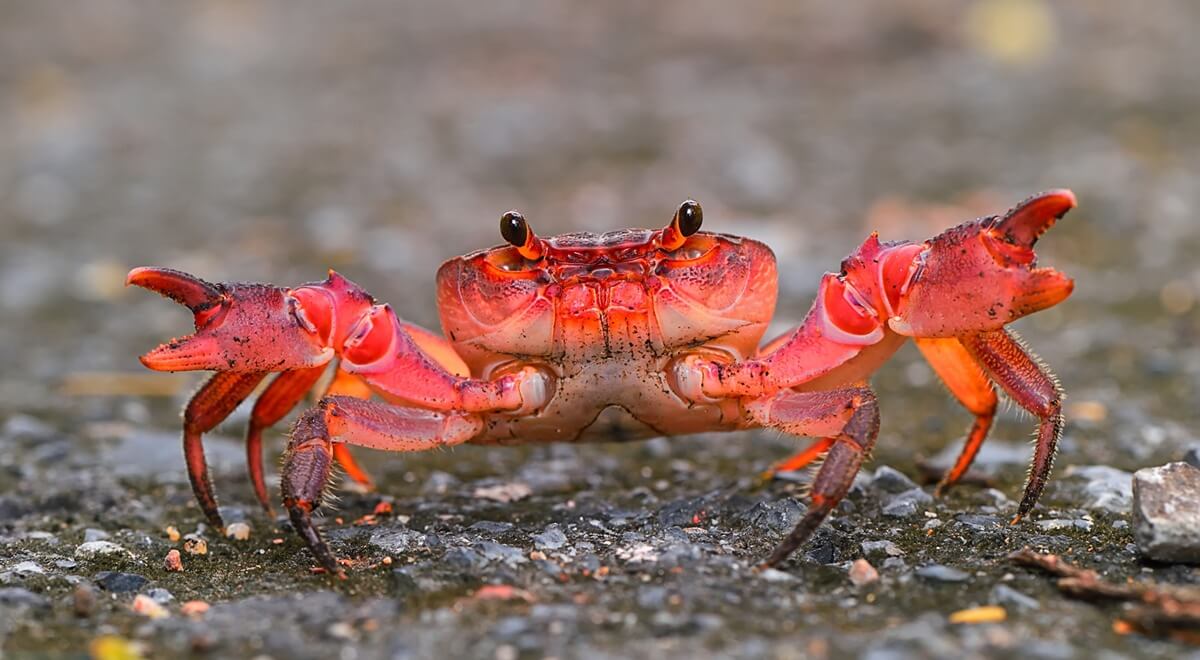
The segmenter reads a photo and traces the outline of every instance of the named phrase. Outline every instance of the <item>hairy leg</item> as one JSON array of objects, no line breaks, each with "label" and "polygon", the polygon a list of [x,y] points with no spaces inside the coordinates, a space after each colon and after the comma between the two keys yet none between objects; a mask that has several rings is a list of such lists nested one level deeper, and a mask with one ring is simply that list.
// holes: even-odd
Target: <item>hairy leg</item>
[{"label": "hairy leg", "polygon": [[754,421],[766,427],[776,428],[792,434],[831,436],[833,441],[812,485],[810,505],[803,518],[763,563],[763,568],[778,565],[800,546],[804,544],[849,490],[855,476],[872,449],[879,431],[879,411],[874,393],[868,387],[855,387],[831,391],[802,393],[787,391],[767,399],[754,401],[744,406]]},{"label": "hairy leg", "polygon": [[975,416],[964,445],[955,463],[943,476],[936,488],[935,494],[940,496],[957,483],[968,471],[994,422],[998,399],[993,385],[979,364],[957,338],[925,339],[917,338],[915,343],[933,369],[960,404]]},{"label": "hairy leg", "polygon": [[483,429],[483,422],[476,416],[401,407],[344,396],[330,396],[322,399],[317,406],[305,412],[296,423],[285,455],[281,476],[283,503],[295,527],[321,565],[332,574],[342,575],[334,556],[312,522],[311,514],[322,502],[332,470],[335,443],[346,443],[393,451],[418,451],[464,443]]},{"label": "hairy leg", "polygon": [[1052,467],[1058,441],[1063,430],[1062,392],[1056,378],[1043,367],[1038,359],[1029,354],[1014,333],[1005,329],[963,338],[963,344],[971,354],[1016,403],[1039,418],[1036,446],[1023,496],[1013,523],[1017,522],[1031,510],[1039,498]]}]

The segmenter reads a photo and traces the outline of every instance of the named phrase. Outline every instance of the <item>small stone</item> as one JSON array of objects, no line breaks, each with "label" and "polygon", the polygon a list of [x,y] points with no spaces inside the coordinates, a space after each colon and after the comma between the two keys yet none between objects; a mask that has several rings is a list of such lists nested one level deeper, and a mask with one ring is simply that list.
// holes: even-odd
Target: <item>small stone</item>
[{"label": "small stone", "polygon": [[95,580],[96,584],[107,591],[114,593],[125,593],[138,591],[150,583],[149,579],[137,574],[107,571],[96,574]]},{"label": "small stone", "polygon": [[40,565],[32,561],[24,561],[13,565],[8,571],[20,578],[27,578],[36,575],[44,575],[45,571]]},{"label": "small stone", "polygon": [[916,484],[904,474],[887,465],[883,465],[876,470],[873,478],[870,483],[872,489],[888,493],[897,494],[917,488]]},{"label": "small stone", "polygon": [[225,533],[225,537],[240,541],[248,540],[250,536],[251,530],[250,526],[244,522],[235,522],[226,526]]},{"label": "small stone", "polygon": [[471,525],[469,529],[492,535],[502,534],[511,530],[514,526],[512,523],[500,521],[481,520]]},{"label": "small stone", "polygon": [[185,616],[194,617],[199,617],[206,613],[211,608],[207,602],[198,600],[191,600],[183,603],[180,608],[180,613]]},{"label": "small stone", "polygon": [[898,547],[895,543],[887,540],[878,540],[876,541],[865,541],[861,543],[861,549],[865,557],[869,558],[876,557],[897,557],[902,556],[906,553]]},{"label": "small stone", "polygon": [[181,535],[177,528],[173,526],[167,526],[164,531],[167,536],[168,540],[173,543],[180,541]]},{"label": "small stone", "polygon": [[768,582],[789,582],[794,581],[797,579],[790,574],[773,568],[767,568],[760,571],[758,574],[761,578]]},{"label": "small stone", "polygon": [[168,552],[164,560],[164,569],[169,572],[182,572],[184,568],[179,550],[175,549],[168,550]]},{"label": "small stone", "polygon": [[1158,467],[1139,470],[1133,477],[1133,522],[1136,542],[1141,553],[1153,560],[1169,562],[1200,563],[1200,469],[1184,462],[1177,462]]},{"label": "small stone", "polygon": [[139,594],[134,599],[131,608],[134,612],[138,614],[154,620],[166,618],[169,616],[169,612],[163,606],[147,595]]},{"label": "small stone", "polygon": [[98,540],[83,543],[76,548],[74,555],[77,560],[87,560],[101,557],[123,555],[128,557],[132,557],[131,553],[118,545],[108,541]]},{"label": "small stone", "polygon": [[1132,474],[1109,466],[1101,465],[1088,465],[1084,466],[1069,466],[1064,472],[1064,480],[1068,482],[1082,482],[1083,507],[1107,511],[1113,513],[1124,513],[1128,511],[1132,500]]},{"label": "small stone", "polygon": [[882,513],[887,516],[894,517],[908,517],[914,515],[921,506],[932,503],[934,498],[919,488],[913,488],[893,496],[882,508]]},{"label": "small stone", "polygon": [[1183,456],[1183,461],[1194,467],[1200,468],[1200,444],[1194,444],[1186,450]]},{"label": "small stone", "polygon": [[1045,520],[1037,521],[1036,525],[1041,529],[1045,531],[1056,531],[1069,530],[1090,531],[1092,527],[1092,522],[1084,519],[1047,519]]},{"label": "small stone", "polygon": [[34,607],[41,608],[47,606],[48,602],[45,598],[26,589],[18,587],[8,587],[4,588],[0,588],[0,605],[7,605],[23,607]]},{"label": "small stone", "polygon": [[190,534],[184,537],[183,547],[185,552],[194,555],[206,555],[208,552],[207,541],[201,536],[194,534]]},{"label": "small stone", "polygon": [[110,534],[104,530],[92,528],[88,528],[84,530],[84,541],[87,542],[106,540],[110,538]]},{"label": "small stone", "polygon": [[972,514],[963,514],[955,517],[955,521],[960,525],[974,532],[992,531],[1004,528],[1004,521],[1000,518],[995,516]]},{"label": "small stone", "polygon": [[146,590],[146,595],[153,599],[161,605],[165,605],[175,600],[174,595],[167,589],[157,587]]},{"label": "small stone", "polygon": [[96,602],[96,592],[91,586],[82,582],[76,585],[72,598],[73,610],[76,617],[83,618],[89,617],[95,608]]},{"label": "small stone", "polygon": [[959,570],[939,564],[929,564],[918,568],[914,571],[917,576],[930,581],[948,583],[958,583],[968,581],[970,577],[969,574]]},{"label": "small stone", "polygon": [[851,583],[860,587],[878,581],[880,576],[877,570],[865,559],[860,558],[855,560],[851,565],[848,573],[848,577]]},{"label": "small stone", "polygon": [[71,570],[77,567],[78,563],[72,559],[59,559],[55,560],[54,564],[56,568],[67,570]]},{"label": "small stone", "polygon": [[532,536],[535,547],[542,550],[556,550],[561,548],[567,544],[568,540],[557,524],[551,524],[544,529],[543,533]]},{"label": "small stone", "polygon": [[526,498],[532,495],[532,490],[529,485],[519,482],[508,483],[491,486],[474,488],[473,497],[490,500],[503,503],[508,503],[518,501]]},{"label": "small stone", "polygon": [[995,604],[1004,605],[1024,610],[1035,610],[1040,609],[1040,603],[1035,599],[1006,585],[998,584],[991,591],[989,600]]}]

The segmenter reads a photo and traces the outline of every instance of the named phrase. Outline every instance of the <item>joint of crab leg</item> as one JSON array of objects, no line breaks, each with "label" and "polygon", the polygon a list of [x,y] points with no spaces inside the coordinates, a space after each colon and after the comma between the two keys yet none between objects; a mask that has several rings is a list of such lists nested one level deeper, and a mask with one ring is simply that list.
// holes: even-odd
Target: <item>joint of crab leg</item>
[{"label": "joint of crab leg", "polygon": [[691,354],[677,360],[669,370],[674,389],[681,398],[692,403],[710,403],[724,398],[759,395],[768,389],[766,382],[768,372],[766,366],[757,361],[751,361],[728,363],[715,361],[700,355]]}]

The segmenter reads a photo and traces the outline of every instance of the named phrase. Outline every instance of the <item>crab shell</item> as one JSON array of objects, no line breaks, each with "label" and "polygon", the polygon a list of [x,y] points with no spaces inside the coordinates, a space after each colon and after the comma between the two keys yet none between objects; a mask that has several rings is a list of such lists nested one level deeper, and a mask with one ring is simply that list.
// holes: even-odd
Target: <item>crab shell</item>
[{"label": "crab shell", "polygon": [[445,334],[471,374],[486,379],[532,365],[549,375],[554,393],[549,406],[536,417],[493,420],[489,436],[495,441],[576,439],[585,430],[629,440],[653,435],[737,427],[737,405],[697,405],[680,398],[672,364],[681,353],[698,354],[723,362],[736,362],[754,354],[773,313],[777,294],[776,258],[766,245],[746,238],[706,232],[695,233],[673,250],[663,248],[663,235],[667,230],[628,229],[601,234],[577,233],[541,239],[541,258],[531,261],[515,246],[498,246],[446,261],[437,274],[439,308]]}]

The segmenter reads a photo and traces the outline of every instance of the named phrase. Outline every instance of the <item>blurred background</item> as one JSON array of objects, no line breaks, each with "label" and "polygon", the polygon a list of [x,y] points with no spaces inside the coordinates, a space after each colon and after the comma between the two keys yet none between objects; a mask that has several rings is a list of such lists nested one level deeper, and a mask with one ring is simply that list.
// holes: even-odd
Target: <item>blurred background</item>
[{"label": "blurred background", "polygon": [[[164,3],[118,0],[60,3],[8,1],[0,1],[0,406],[10,438],[52,427],[70,440],[49,454],[9,452],[2,491],[28,488],[17,462],[85,456],[149,429],[161,461],[149,463],[150,447],[75,461],[172,481],[181,507],[188,498],[176,439],[177,411],[200,376],[145,373],[136,355],[189,328],[187,312],[144,291],[123,289],[124,274],[135,265],[165,265],[215,280],[310,281],[334,267],[415,322],[437,328],[432,278],[441,260],[500,242],[496,220],[505,209],[520,208],[540,234],[664,225],[680,201],[693,196],[705,206],[705,229],[747,235],[770,243],[780,261],[779,329],[799,322],[821,277],[875,229],[886,239],[924,239],[964,219],[1001,212],[1035,191],[1069,186],[1081,204],[1038,245],[1041,259],[1077,278],[1071,299],[1016,326],[1064,382],[1070,421],[1059,465],[1100,464],[1129,469],[1177,458],[1195,439],[1200,406],[1200,219],[1200,39],[1200,4],[1184,0],[1149,3],[1021,0],[822,2],[261,2],[233,0]],[[968,422],[910,347],[877,376],[885,423],[876,458],[912,472],[914,460],[955,444]],[[227,501],[248,505],[235,423],[210,442]],[[792,441],[764,436],[719,446],[739,470],[785,456]],[[1003,489],[1018,492],[1029,423],[1009,413],[993,433],[1015,470]],[[467,449],[448,457],[383,457],[383,473],[465,462],[468,471],[502,470]]]},{"label": "blurred background", "polygon": [[[542,234],[664,224],[679,201],[691,195],[704,203],[706,227],[768,241],[781,261],[780,327],[796,323],[807,308],[820,277],[874,229],[886,239],[923,239],[968,217],[1000,212],[1031,193],[1056,186],[1074,188],[1082,205],[1042,241],[1042,259],[1077,277],[1078,291],[1066,304],[1019,324],[1031,343],[1063,377],[1080,421],[1112,421],[1069,437],[1095,459],[1137,463],[1178,448],[1200,402],[1197,294],[1200,282],[1197,167],[1200,151],[1200,46],[1192,37],[1200,12],[1194,3],[1048,3],[1032,0],[849,3],[583,2],[281,3],[222,0],[160,4],[101,0],[80,4],[6,2],[0,30],[0,409],[107,416],[114,411],[142,422],[143,394],[169,395],[193,381],[142,373],[135,355],[189,327],[184,311],[121,283],[133,265],[169,265],[214,280],[310,281],[334,266],[417,323],[437,327],[432,278],[442,259],[499,242],[497,217],[519,207]],[[911,350],[880,377],[884,406],[942,394]],[[150,376],[121,382],[92,377],[112,371]],[[132,399],[90,398],[131,387]],[[908,420],[889,419],[885,429],[904,434]]]}]

